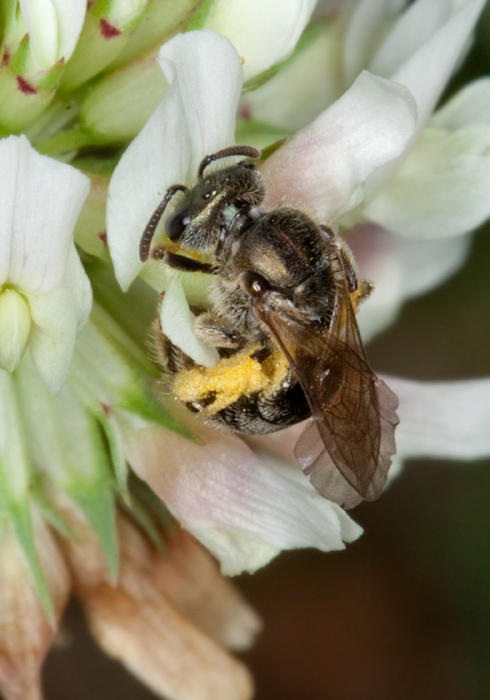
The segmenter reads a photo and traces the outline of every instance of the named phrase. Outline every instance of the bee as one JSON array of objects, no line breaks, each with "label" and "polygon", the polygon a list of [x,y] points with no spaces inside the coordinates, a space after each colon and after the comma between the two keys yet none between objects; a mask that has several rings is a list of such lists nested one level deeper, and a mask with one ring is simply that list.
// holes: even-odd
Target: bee
[{"label": "bee", "polygon": [[[211,309],[196,309],[195,334],[218,350],[220,361],[211,369],[199,366],[158,329],[155,341],[160,362],[172,380],[172,392],[185,405],[211,423],[244,434],[267,434],[311,417],[294,450],[301,467],[321,494],[348,509],[361,501],[379,498],[395,449],[394,437],[398,399],[370,369],[355,316],[359,302],[369,294],[372,285],[358,277],[352,255],[345,245],[327,226],[319,225],[300,210],[284,206],[268,212],[260,208],[265,196],[264,180],[254,162],[262,153],[250,146],[231,146],[204,158],[198,169],[197,183],[191,189],[179,184],[170,187],[149,221],[140,242],[140,258],[147,261],[155,230],[170,200],[180,191],[181,200],[165,223],[170,244],[154,247],[151,254],[174,269],[212,275]],[[210,173],[205,171],[214,161],[238,155],[245,159]]]}]

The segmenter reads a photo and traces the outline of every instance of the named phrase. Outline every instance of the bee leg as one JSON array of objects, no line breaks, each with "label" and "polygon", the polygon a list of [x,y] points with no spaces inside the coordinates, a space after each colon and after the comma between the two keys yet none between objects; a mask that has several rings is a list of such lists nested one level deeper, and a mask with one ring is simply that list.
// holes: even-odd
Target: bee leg
[{"label": "bee leg", "polygon": [[367,280],[359,278],[357,266],[351,250],[345,241],[335,235],[333,231],[328,226],[320,225],[319,227],[329,244],[334,245],[340,256],[346,276],[350,292],[355,294],[356,305],[368,297],[374,288],[373,284]]},{"label": "bee leg", "polygon": [[335,234],[331,228],[325,225],[320,225],[319,227],[327,242],[333,244],[337,244],[337,238]]},{"label": "bee leg", "polygon": [[217,270],[216,266],[198,260],[174,253],[161,246],[157,246],[152,251],[152,257],[155,259],[161,260],[172,268],[180,271],[193,272],[201,272],[209,274],[217,274]]},{"label": "bee leg", "polygon": [[188,370],[195,367],[195,362],[179,348],[172,343],[162,332],[159,318],[157,318],[153,325],[150,343],[150,351],[152,358],[164,371],[170,375],[174,375],[183,370]]},{"label": "bee leg", "polygon": [[220,317],[210,312],[204,312],[197,317],[194,328],[197,336],[207,343],[217,348],[221,348],[234,350],[240,348],[243,344],[243,340],[239,332],[225,324]]}]

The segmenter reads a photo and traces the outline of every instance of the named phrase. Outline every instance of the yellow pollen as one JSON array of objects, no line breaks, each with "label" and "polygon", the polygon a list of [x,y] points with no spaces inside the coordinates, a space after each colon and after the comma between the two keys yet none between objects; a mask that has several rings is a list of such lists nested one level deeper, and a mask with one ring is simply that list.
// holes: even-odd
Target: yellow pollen
[{"label": "yellow pollen", "polygon": [[261,363],[251,356],[262,348],[257,342],[249,345],[241,351],[228,358],[223,358],[214,368],[197,367],[190,370],[181,371],[175,378],[173,385],[173,392],[177,399],[184,403],[199,401],[206,398],[210,394],[215,394],[215,399],[201,411],[206,415],[211,415],[225,408],[236,401],[242,396],[248,396],[260,391],[272,395],[277,392],[288,371],[288,363],[283,354],[277,350]]}]

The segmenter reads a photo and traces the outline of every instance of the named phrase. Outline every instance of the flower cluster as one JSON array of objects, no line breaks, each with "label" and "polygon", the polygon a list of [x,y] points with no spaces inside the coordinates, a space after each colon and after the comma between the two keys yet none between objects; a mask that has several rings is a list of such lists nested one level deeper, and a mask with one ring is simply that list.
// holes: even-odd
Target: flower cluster
[{"label": "flower cluster", "polygon": [[[320,496],[298,467],[293,450],[302,425],[268,436],[246,439],[212,430],[180,410],[160,387],[158,370],[147,354],[146,340],[163,290],[162,323],[172,342],[198,361],[206,350],[195,336],[190,305],[208,303],[209,276],[171,272],[158,261],[140,262],[138,251],[142,230],[170,185],[193,185],[201,158],[240,141],[267,150],[260,168],[266,184],[266,208],[294,205],[346,238],[365,277],[373,281],[376,289],[358,313],[364,341],[390,325],[405,301],[437,285],[464,262],[472,231],[490,216],[490,82],[485,78],[470,84],[437,109],[444,88],[464,56],[485,0],[325,3],[315,11],[315,0],[264,3],[257,0],[196,0],[174,4],[165,0],[71,0],[7,0],[3,5],[0,44],[0,534],[0,689],[6,700],[41,697],[40,668],[71,590],[80,597],[99,643],[163,697],[187,700],[245,700],[253,695],[248,671],[224,649],[242,650],[252,643],[261,623],[223,574],[254,571],[281,551],[296,548],[341,549],[362,531],[340,506]],[[395,473],[405,459],[420,455],[472,459],[490,454],[490,379],[429,384],[387,377],[400,400]]]}]

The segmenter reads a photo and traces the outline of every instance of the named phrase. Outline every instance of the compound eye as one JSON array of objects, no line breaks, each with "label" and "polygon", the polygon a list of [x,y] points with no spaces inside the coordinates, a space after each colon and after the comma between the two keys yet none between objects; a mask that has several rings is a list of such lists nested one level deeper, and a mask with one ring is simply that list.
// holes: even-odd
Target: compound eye
[{"label": "compound eye", "polygon": [[216,190],[210,190],[205,192],[201,195],[201,197],[202,199],[206,201],[207,201],[214,198],[216,195]]},{"label": "compound eye", "polygon": [[171,216],[169,218],[166,223],[166,231],[170,240],[174,242],[179,241],[190,222],[191,218],[187,210],[181,212],[177,212]]},{"label": "compound eye", "polygon": [[257,298],[261,298],[270,288],[269,284],[265,278],[258,274],[250,272],[246,272],[244,276],[244,285],[247,292],[253,297]]}]

